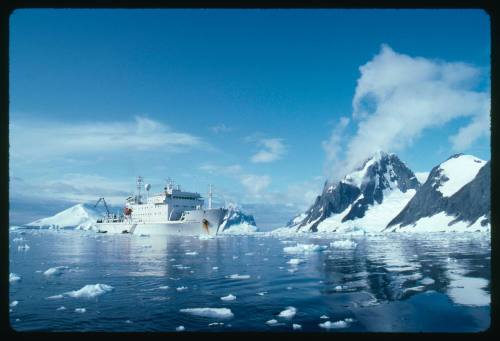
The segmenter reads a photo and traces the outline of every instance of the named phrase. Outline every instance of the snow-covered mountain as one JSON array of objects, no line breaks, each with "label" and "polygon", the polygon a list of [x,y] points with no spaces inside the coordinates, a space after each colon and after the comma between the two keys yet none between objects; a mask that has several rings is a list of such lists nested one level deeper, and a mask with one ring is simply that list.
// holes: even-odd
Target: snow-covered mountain
[{"label": "snow-covered mountain", "polygon": [[92,205],[88,204],[77,204],[50,217],[39,219],[23,226],[45,228],[66,228],[87,229],[91,229],[95,223],[97,219],[101,217],[102,213]]},{"label": "snow-covered mountain", "polygon": [[288,226],[299,231],[347,232],[361,229],[367,231],[380,231],[399,213],[413,196],[421,185],[412,171],[396,156],[396,155],[379,151],[363,163],[361,167],[348,174],[340,181],[336,183],[330,183],[326,182],[322,194],[317,197],[315,203],[304,213],[296,217],[289,222]]},{"label": "snow-covered mountain", "polygon": [[427,180],[408,204],[389,224],[386,231],[394,231],[464,231],[489,230],[491,209],[490,204],[490,194],[491,174],[490,163],[470,155],[458,154],[451,156],[448,160],[433,168],[429,175]]},{"label": "snow-covered mountain", "polygon": [[243,213],[239,208],[235,207],[230,207],[227,212],[223,219],[223,221],[219,228],[219,233],[226,234],[244,234],[256,232],[258,231],[255,221],[253,216]]}]

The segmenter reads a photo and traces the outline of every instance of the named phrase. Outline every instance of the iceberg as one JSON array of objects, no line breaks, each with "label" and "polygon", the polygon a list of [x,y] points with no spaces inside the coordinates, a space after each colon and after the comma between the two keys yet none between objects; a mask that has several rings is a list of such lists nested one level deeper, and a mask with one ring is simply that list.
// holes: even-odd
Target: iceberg
[{"label": "iceberg", "polygon": [[66,266],[57,266],[59,267],[54,267],[50,268],[44,272],[44,275],[47,276],[58,276],[60,275],[66,270],[70,268]]},{"label": "iceberg", "polygon": [[224,301],[231,301],[236,300],[236,296],[235,296],[231,294],[228,295],[223,297],[219,298]]},{"label": "iceberg", "polygon": [[286,318],[289,319],[293,318],[296,314],[297,310],[295,307],[289,306],[284,310],[279,313],[278,317]]},{"label": "iceberg", "polygon": [[18,275],[14,273],[10,273],[9,276],[9,283],[13,283],[21,280],[21,277]]}]

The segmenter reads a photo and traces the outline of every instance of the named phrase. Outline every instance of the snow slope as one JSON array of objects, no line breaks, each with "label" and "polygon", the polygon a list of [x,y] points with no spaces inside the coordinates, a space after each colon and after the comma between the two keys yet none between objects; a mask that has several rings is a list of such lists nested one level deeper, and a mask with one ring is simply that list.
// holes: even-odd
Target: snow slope
[{"label": "snow slope", "polygon": [[438,185],[435,189],[442,193],[443,197],[450,197],[463,187],[465,185],[474,179],[479,171],[487,162],[471,155],[457,155],[440,164],[439,169],[439,173],[440,177],[434,179]]},{"label": "snow slope", "polygon": [[98,210],[91,205],[87,204],[77,204],[50,217],[40,219],[27,224],[24,226],[44,228],[66,228],[87,229],[91,229],[98,218],[99,218],[103,215]]}]

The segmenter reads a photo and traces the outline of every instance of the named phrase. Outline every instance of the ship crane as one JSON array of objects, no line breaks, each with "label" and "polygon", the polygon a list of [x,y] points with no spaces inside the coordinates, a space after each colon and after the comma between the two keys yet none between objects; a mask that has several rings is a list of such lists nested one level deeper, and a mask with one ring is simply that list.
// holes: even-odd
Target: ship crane
[{"label": "ship crane", "polygon": [[104,197],[101,197],[94,206],[94,207],[98,207],[96,206],[102,201],[105,207],[107,214],[108,218],[111,214],[109,210],[105,200]]}]

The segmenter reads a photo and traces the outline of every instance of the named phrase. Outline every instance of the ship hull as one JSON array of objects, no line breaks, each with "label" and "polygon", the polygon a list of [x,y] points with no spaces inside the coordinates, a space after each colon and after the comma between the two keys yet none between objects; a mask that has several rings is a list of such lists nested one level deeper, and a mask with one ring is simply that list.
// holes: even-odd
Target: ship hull
[{"label": "ship hull", "polygon": [[97,232],[114,234],[127,233],[133,234],[160,235],[181,235],[185,236],[200,235],[216,235],[219,227],[226,212],[226,209],[212,209],[208,210],[204,210],[190,211],[188,220],[150,222],[133,221],[101,223],[97,223]]}]

